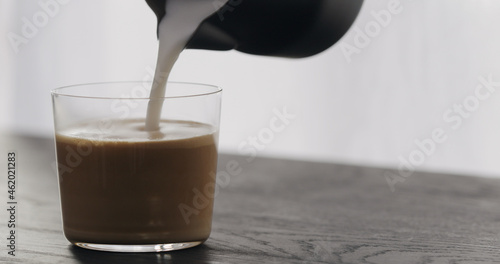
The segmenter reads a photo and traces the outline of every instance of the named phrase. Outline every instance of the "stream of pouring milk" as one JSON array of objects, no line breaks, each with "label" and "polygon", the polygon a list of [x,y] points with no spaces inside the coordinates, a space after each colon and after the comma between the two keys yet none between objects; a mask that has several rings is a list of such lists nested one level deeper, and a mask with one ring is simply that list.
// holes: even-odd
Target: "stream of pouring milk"
[{"label": "stream of pouring milk", "polygon": [[204,19],[217,11],[214,6],[213,0],[166,0],[166,14],[161,21],[159,25],[159,48],[155,75],[150,95],[150,100],[148,106],[145,129],[148,131],[154,131],[159,129],[159,122],[161,118],[161,111],[165,94],[167,81],[170,73],[177,59],[192,35]]}]

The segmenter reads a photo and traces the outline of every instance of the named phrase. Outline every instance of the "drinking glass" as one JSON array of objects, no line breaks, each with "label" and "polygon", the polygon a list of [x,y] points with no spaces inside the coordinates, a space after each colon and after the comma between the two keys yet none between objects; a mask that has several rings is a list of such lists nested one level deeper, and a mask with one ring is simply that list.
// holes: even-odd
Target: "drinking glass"
[{"label": "drinking glass", "polygon": [[149,131],[145,127],[151,82],[114,82],[77,85],[59,88],[52,91],[58,176],[64,235],[72,244],[88,249],[124,252],[154,252],[176,250],[199,245],[210,237],[214,196],[216,185],[217,148],[222,90],[218,87],[204,84],[184,83],[168,83],[165,97],[153,99],[162,106],[158,130]]}]

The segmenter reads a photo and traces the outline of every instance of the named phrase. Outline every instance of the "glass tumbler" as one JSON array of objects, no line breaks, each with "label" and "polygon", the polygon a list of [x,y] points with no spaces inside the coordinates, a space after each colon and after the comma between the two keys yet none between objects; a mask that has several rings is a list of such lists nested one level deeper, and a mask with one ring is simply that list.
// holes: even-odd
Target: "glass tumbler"
[{"label": "glass tumbler", "polygon": [[[52,91],[58,176],[64,235],[70,242],[80,247],[97,250],[125,252],[156,252],[183,249],[201,244],[210,236],[213,206],[216,183],[217,150],[222,90],[214,86],[190,83],[168,83],[165,97],[149,100],[150,82],[115,82],[109,83],[85,84],[59,88]],[[145,129],[149,101],[161,105],[156,130]]]}]

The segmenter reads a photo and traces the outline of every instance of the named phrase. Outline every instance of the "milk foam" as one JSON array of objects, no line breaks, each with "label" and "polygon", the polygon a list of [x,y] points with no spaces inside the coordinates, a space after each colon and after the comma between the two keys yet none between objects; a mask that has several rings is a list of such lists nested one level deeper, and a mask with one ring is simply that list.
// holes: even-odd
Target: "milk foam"
[{"label": "milk foam", "polygon": [[191,37],[203,20],[212,14],[217,11],[214,6],[213,0],[168,0],[165,7],[166,13],[159,25],[159,49],[155,76],[150,95],[150,101],[148,107],[146,122],[146,130],[151,131],[158,130],[161,117],[161,111],[168,77],[177,59]]},{"label": "milk foam", "polygon": [[160,129],[153,131],[145,131],[144,119],[126,119],[124,120],[113,120],[109,122],[111,125],[103,127],[99,121],[93,121],[85,123],[80,123],[76,126],[70,127],[57,132],[59,137],[65,137],[69,140],[77,140],[81,139],[90,140],[94,142],[147,142],[184,140],[189,139],[192,141],[199,141],[200,145],[205,140],[207,136],[211,138],[212,142],[217,132],[215,128],[211,125],[188,121],[164,120],[160,120]]}]

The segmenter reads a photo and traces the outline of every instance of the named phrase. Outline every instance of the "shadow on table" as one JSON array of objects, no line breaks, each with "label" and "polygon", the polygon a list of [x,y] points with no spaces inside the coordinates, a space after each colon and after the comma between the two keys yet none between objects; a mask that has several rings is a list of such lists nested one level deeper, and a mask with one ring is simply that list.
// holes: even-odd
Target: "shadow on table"
[{"label": "shadow on table", "polygon": [[210,261],[208,252],[211,249],[207,246],[203,244],[192,248],[162,253],[120,253],[97,251],[85,249],[72,245],[68,248],[78,262],[82,264],[92,263],[93,264],[128,263],[134,264],[137,263],[157,264],[172,263],[209,263]]}]

